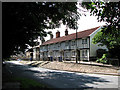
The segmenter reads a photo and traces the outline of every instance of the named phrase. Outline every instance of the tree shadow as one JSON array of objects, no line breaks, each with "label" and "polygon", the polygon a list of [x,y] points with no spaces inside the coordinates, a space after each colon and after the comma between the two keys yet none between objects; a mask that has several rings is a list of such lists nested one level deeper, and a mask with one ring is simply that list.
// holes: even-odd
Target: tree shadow
[{"label": "tree shadow", "polygon": [[83,74],[72,72],[69,73],[65,71],[62,72],[58,71],[57,72],[54,70],[50,71],[31,71],[29,72],[33,72],[32,75],[39,79],[41,79],[46,82],[47,82],[47,84],[52,86],[56,85],[56,87],[65,88],[94,88],[95,85],[98,85],[98,83],[103,83],[110,82],[104,79],[104,78],[91,75]]},{"label": "tree shadow", "polygon": [[[111,82],[101,77],[96,76],[91,74],[90,75],[81,73],[72,72],[62,71],[52,70],[41,68],[38,69],[38,68],[34,70],[35,69],[32,69],[37,67],[25,66],[25,68],[23,64],[22,66],[24,67],[22,69],[20,65],[18,65],[18,68],[24,70],[24,72],[20,72],[26,74],[24,75],[25,77],[32,78],[38,81],[41,81],[46,84],[53,87],[60,88],[85,88],[83,89],[90,88],[95,88],[93,87],[99,85],[99,83],[108,83]],[[16,65],[15,66],[16,68]]]},{"label": "tree shadow", "polygon": [[28,66],[37,67],[41,64],[43,64],[40,66],[43,66],[51,62],[40,62],[38,63],[34,62],[30,64],[27,64]]},{"label": "tree shadow", "polygon": [[58,72],[47,72],[47,75],[49,76],[45,76],[44,80],[45,79],[54,79],[56,81],[61,81],[62,82],[64,86],[71,86],[69,87],[74,86],[74,88],[94,88],[92,86],[90,87],[86,85],[89,84],[96,84],[93,82],[108,82],[110,81],[106,81],[106,80],[99,77],[91,76],[87,75],[83,75],[74,73]]},{"label": "tree shadow", "polygon": [[30,66],[34,66],[32,65],[36,63],[37,62],[33,62],[29,64],[26,65]]}]

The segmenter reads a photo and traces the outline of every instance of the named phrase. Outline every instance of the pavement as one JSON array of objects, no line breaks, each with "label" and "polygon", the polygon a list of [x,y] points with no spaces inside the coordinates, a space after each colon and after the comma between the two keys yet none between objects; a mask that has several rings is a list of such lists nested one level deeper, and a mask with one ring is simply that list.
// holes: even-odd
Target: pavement
[{"label": "pavement", "polygon": [[60,89],[67,88],[78,88],[76,89],[83,88],[87,89],[100,88],[107,88],[111,89],[112,88],[116,89],[119,88],[119,84],[117,83],[120,83],[119,76],[105,75],[93,74],[81,73],[73,72],[53,70],[42,68],[26,66],[22,64],[21,64],[17,61],[9,61],[11,62],[7,62],[9,70],[11,71],[14,76],[18,76],[22,77],[31,78],[38,81],[46,84],[55,88],[62,88]]}]

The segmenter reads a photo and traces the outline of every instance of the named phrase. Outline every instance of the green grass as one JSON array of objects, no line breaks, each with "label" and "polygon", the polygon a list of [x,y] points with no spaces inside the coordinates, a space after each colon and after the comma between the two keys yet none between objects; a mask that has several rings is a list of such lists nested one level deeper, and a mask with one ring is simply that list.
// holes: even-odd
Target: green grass
[{"label": "green grass", "polygon": [[21,86],[21,88],[26,88],[31,90],[36,89],[44,88],[51,89],[49,87],[34,80],[26,78],[22,78],[18,77],[16,78],[12,78],[14,79],[12,81],[16,82],[20,82]]},{"label": "green grass", "polygon": [[[11,83],[15,82],[13,83],[18,82],[20,83],[20,90],[37,90],[46,89],[51,90],[51,87],[48,86],[37,81],[31,79],[18,77],[8,77],[10,76],[6,77],[3,81],[3,84],[9,82],[13,82]],[[13,86],[13,88],[14,88],[14,87]]]}]

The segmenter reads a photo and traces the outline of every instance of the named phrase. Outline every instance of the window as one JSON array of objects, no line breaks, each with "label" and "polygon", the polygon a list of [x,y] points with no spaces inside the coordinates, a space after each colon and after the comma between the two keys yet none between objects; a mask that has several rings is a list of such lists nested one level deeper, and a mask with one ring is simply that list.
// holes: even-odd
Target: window
[{"label": "window", "polygon": [[69,56],[69,52],[67,51],[65,53],[67,59]]},{"label": "window", "polygon": [[87,56],[87,50],[85,50],[85,56]]},{"label": "window", "polygon": [[82,50],[82,56],[84,56],[84,50]]},{"label": "window", "polygon": [[48,48],[47,44],[45,47],[45,50],[49,49]]},{"label": "window", "polygon": [[49,49],[49,44],[48,46],[48,51]]},{"label": "window", "polygon": [[67,40],[65,43],[65,46],[69,46],[67,45],[69,44]]},{"label": "window", "polygon": [[87,56],[87,50],[82,50],[82,56]]},{"label": "window", "polygon": [[82,39],[82,44],[87,44],[87,37],[86,39]]},{"label": "window", "polygon": [[42,48],[45,49],[45,46]]},{"label": "window", "polygon": [[52,49],[51,48],[51,45],[48,45],[48,50]]},{"label": "window", "polygon": [[58,43],[58,47],[62,46],[61,45],[61,43]]},{"label": "window", "polygon": [[56,44],[52,44],[54,45],[54,48],[56,48]]},{"label": "window", "polygon": [[72,46],[76,45],[75,44],[75,41],[72,41]]},{"label": "window", "polygon": [[72,56],[75,56],[76,52],[74,51],[72,51]]},{"label": "window", "polygon": [[87,44],[87,37],[85,40],[85,44]]}]

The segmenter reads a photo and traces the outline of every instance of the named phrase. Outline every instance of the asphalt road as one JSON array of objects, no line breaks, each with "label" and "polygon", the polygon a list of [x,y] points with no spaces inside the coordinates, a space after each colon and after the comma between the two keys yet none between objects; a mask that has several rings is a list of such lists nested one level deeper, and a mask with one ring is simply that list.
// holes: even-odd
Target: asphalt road
[{"label": "asphalt road", "polygon": [[17,61],[7,61],[9,62],[5,62],[7,63],[6,68],[11,72],[13,76],[29,78],[36,80],[42,83],[46,84],[55,88],[118,88],[119,85],[118,82],[120,78],[118,80],[118,76],[107,75],[93,74],[80,73],[64,71],[53,70],[42,68],[27,66],[21,64]]}]

